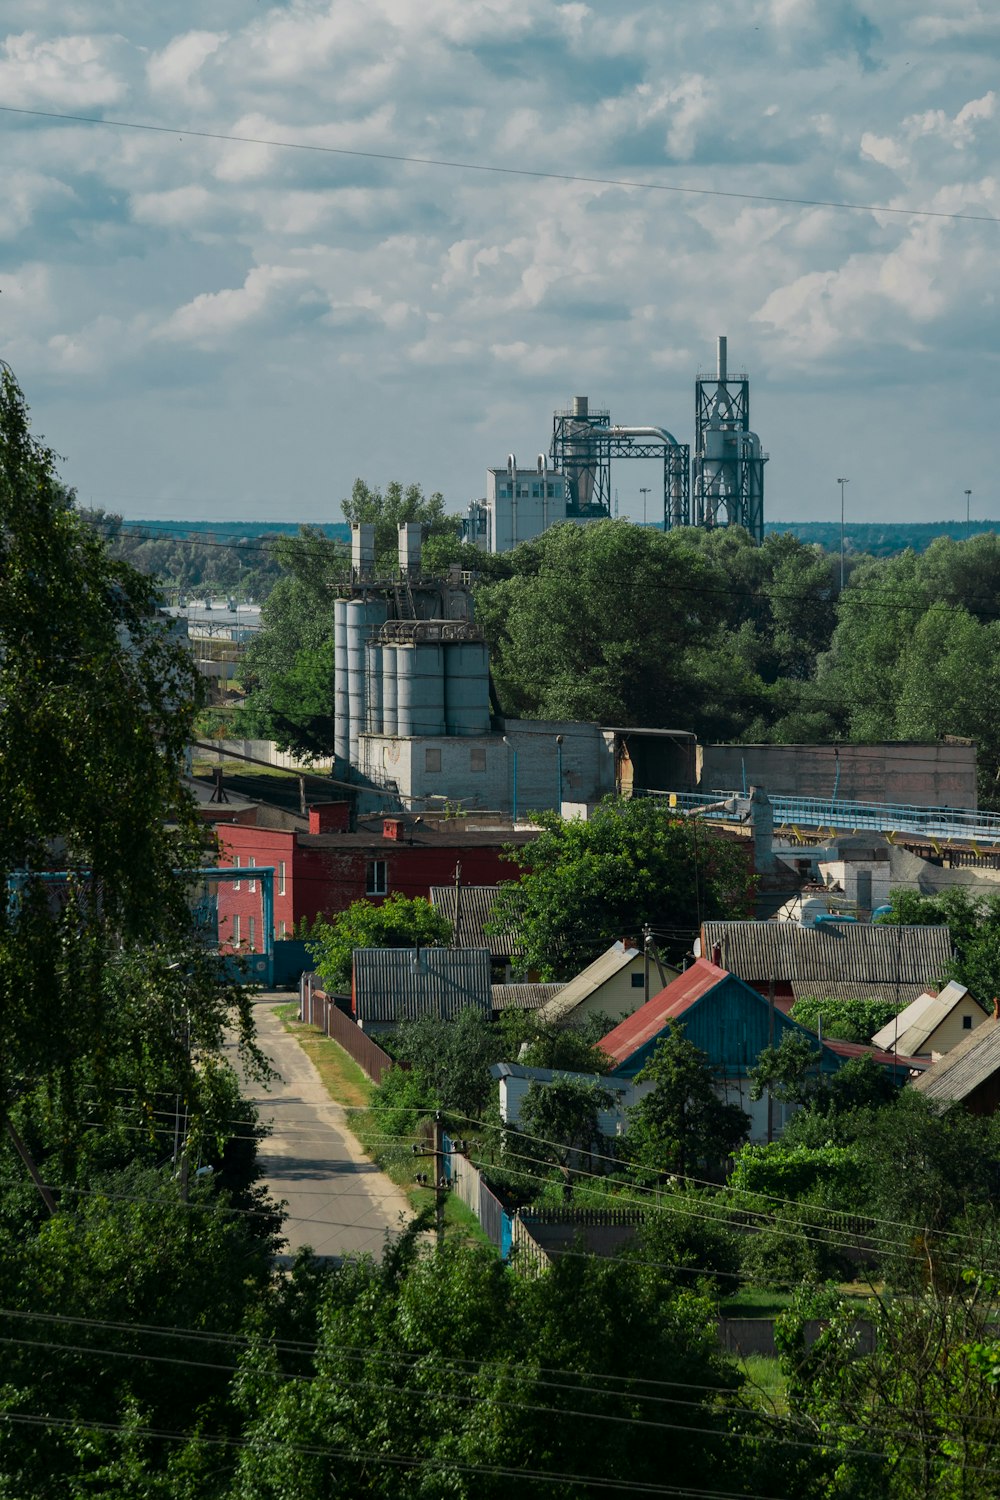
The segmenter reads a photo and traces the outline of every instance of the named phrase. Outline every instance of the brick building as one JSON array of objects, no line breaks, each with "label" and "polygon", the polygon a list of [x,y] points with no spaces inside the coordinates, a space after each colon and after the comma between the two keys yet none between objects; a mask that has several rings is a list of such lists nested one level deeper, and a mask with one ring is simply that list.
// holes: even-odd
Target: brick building
[{"label": "brick building", "polygon": [[458,819],[441,822],[401,816],[366,818],[352,831],[347,802],[316,805],[309,810],[309,829],[271,828],[225,823],[215,825],[220,844],[219,865],[247,867],[247,879],[218,887],[219,937],[223,947],[261,948],[261,883],[253,879],[253,866],[274,867],[274,937],[291,937],[300,919],[333,914],[364,898],[377,903],[392,894],[429,898],[431,887],[454,883],[456,866],[460,864],[462,885],[494,885],[517,877],[517,866],[502,858],[503,848],[531,843],[536,834],[531,830],[505,828],[466,830]]}]

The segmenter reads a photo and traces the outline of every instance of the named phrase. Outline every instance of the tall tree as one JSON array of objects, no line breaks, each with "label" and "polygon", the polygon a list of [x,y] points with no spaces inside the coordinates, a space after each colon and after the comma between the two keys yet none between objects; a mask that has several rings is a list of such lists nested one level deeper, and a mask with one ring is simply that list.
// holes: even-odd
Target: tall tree
[{"label": "tall tree", "polygon": [[283,571],[262,608],[262,630],[243,656],[242,678],[248,701],[235,720],[236,729],[253,737],[273,739],[281,748],[311,758],[331,755],[334,735],[334,658],[333,587],[346,577],[348,561],[346,549],[314,528],[302,527],[297,538],[281,539],[272,549]]},{"label": "tall tree", "polygon": [[155,583],[108,556],[103,544],[66,501],[52,451],[31,434],[25,401],[8,366],[0,376],[0,821],[0,1124],[31,1106],[60,1123],[62,1138],[71,1141],[83,1112],[97,1119],[114,1108],[124,1068],[131,1088],[155,1112],[166,1078],[184,1096],[193,1117],[211,1111],[212,1063],[219,1060],[226,1024],[235,1021],[249,1047],[250,1008],[238,988],[220,985],[217,965],[195,939],[186,874],[208,861],[207,835],[180,775],[200,688],[192,659],[157,612]]},{"label": "tall tree", "polygon": [[458,534],[459,518],[445,514],[443,495],[439,491],[425,497],[422,487],[416,483],[404,485],[398,481],[391,481],[384,491],[359,478],[354,481],[351,497],[342,502],[342,512],[348,523],[369,523],[375,526],[376,565],[384,573],[394,573],[397,565],[398,527],[405,522],[420,522],[430,537],[453,538]]},{"label": "tall tree", "polygon": [[544,979],[569,979],[619,937],[639,935],[647,922],[657,933],[666,952],[684,953],[690,946],[703,919],[745,915],[752,879],[744,847],[674,813],[654,799],[605,800],[588,821],[564,821],[552,812],[535,815],[543,831],[531,845],[510,855],[525,871],[520,880],[502,885],[492,915],[498,931],[517,931],[523,945],[524,970],[538,969]]},{"label": "tall tree", "polygon": [[721,1100],[715,1092],[706,1056],[684,1034],[683,1025],[672,1024],[657,1045],[653,1055],[636,1077],[636,1083],[653,1083],[653,1088],[629,1112],[628,1145],[636,1161],[660,1173],[677,1173],[682,1177],[701,1168],[717,1172],[731,1153],[746,1139],[751,1120],[739,1106]]}]

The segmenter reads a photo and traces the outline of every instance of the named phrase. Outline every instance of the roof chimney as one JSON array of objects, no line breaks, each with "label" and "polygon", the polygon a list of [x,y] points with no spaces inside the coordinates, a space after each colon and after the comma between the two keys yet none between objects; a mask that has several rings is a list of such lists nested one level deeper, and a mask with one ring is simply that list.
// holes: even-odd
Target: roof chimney
[{"label": "roof chimney", "polygon": [[350,824],[350,803],[346,801],[313,804],[309,809],[309,834],[315,834],[348,831]]}]

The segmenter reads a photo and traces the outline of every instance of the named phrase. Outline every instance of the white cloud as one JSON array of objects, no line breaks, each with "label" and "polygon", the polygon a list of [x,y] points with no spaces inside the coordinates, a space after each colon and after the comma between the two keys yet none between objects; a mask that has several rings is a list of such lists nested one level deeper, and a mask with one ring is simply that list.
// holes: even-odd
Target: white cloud
[{"label": "white cloud", "polygon": [[202,293],[177,310],[153,332],[154,337],[209,349],[218,347],[250,325],[276,315],[280,307],[299,303],[306,273],[293,267],[261,266],[249,270],[242,287]]},{"label": "white cloud", "polygon": [[122,80],[115,75],[109,54],[116,49],[102,39],[83,35],[69,35],[46,39],[30,32],[6,37],[0,57],[0,95],[5,103],[20,107],[41,107],[69,111],[110,104],[118,100],[124,91]]},{"label": "white cloud", "polygon": [[209,91],[199,76],[205,63],[216,53],[226,40],[226,34],[206,31],[190,31],[172,39],[167,46],[150,58],[146,68],[149,84],[154,93],[173,97],[172,102],[190,105],[206,105],[210,99]]}]

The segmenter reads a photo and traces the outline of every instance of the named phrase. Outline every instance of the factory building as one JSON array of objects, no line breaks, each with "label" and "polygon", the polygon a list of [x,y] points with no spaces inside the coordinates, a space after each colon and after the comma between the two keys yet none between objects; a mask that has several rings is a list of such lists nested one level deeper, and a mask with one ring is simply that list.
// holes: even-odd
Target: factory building
[{"label": "factory building", "polygon": [[352,582],[350,594],[335,600],[335,775],[357,784],[358,810],[434,811],[449,806],[496,811],[516,816],[531,810],[559,808],[564,801],[591,805],[615,788],[614,742],[598,725],[503,719],[491,688],[487,642],[474,619],[471,593],[456,570],[446,580],[424,578],[420,566],[420,526],[410,522],[399,527],[399,570],[393,579],[374,578],[374,527],[360,524],[352,527]]},{"label": "factory building", "polygon": [[660,425],[613,425],[609,408],[591,406],[588,395],[576,396],[570,406],[554,413],[549,455],[539,455],[535,469],[520,470],[512,453],[505,468],[488,469],[486,498],[470,502],[463,524],[463,539],[489,553],[506,552],[564,520],[583,523],[612,515],[611,460],[633,459],[652,460],[662,465],[662,529],[693,525],[709,528],[742,525],[759,544],[764,538],[764,464],[769,460],[756,433],[750,431],[749,376],[729,373],[726,337],[719,337],[716,373],[697,375],[695,389],[695,452]]}]

